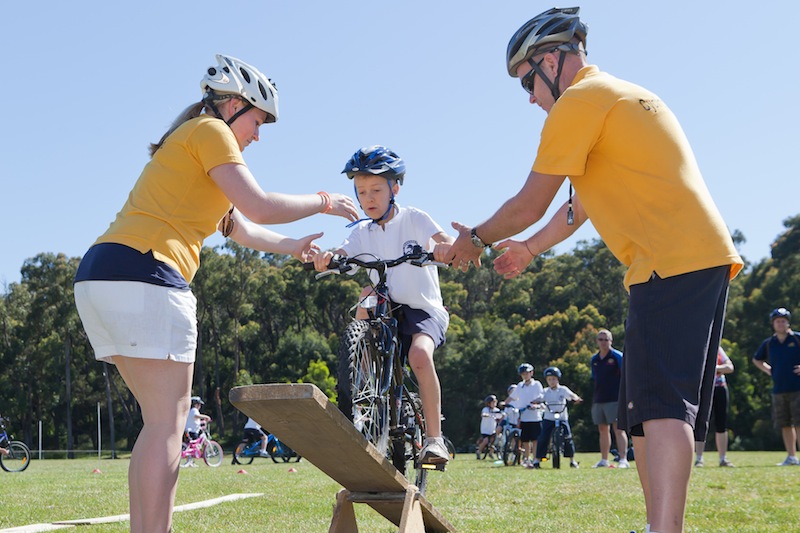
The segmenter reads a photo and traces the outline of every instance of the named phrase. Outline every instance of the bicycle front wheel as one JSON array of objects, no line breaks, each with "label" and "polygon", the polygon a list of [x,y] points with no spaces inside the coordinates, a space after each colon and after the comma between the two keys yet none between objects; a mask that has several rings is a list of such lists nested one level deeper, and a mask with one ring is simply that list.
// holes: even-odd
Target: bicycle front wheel
[{"label": "bicycle front wheel", "polygon": [[217,467],[223,462],[223,451],[221,446],[216,441],[208,440],[203,449],[203,456],[206,464],[211,467]]},{"label": "bicycle front wheel", "polygon": [[515,431],[507,437],[503,452],[503,461],[506,466],[515,466],[519,464],[520,460],[519,445],[520,447],[519,436]]},{"label": "bicycle front wheel", "polygon": [[31,453],[29,448],[23,443],[19,441],[11,441],[8,446],[8,455],[4,455],[0,454],[0,467],[7,472],[22,472],[29,466],[31,458]]},{"label": "bicycle front wheel", "polygon": [[370,325],[367,321],[358,320],[351,323],[345,331],[338,351],[338,376],[337,391],[339,408],[365,438],[375,446],[382,455],[386,455],[388,450],[389,423],[388,400],[380,394],[382,370],[381,360],[374,347]]},{"label": "bicycle front wheel", "polygon": [[234,452],[234,459],[233,457],[234,464],[251,464],[254,459],[254,455],[245,453],[249,444],[245,441],[238,444]]},{"label": "bicycle front wheel", "polygon": [[552,454],[553,468],[558,469],[560,468],[560,464],[563,442],[562,426],[559,425],[555,427],[553,432],[552,445]]}]

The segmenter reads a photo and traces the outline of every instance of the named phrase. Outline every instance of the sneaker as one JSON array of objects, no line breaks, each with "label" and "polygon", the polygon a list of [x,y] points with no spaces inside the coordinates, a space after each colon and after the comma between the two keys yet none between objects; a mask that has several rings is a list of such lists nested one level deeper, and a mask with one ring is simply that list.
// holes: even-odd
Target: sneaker
[{"label": "sneaker", "polygon": [[540,469],[540,462],[538,461],[530,462],[530,460],[526,466],[526,468],[531,469]]},{"label": "sneaker", "polygon": [[703,459],[696,459],[695,463],[694,464],[695,467],[704,467],[704,463]]},{"label": "sneaker", "polygon": [[630,465],[627,459],[622,459],[619,461],[618,468],[625,469],[630,468]]},{"label": "sneaker", "polygon": [[481,459],[481,455],[480,451],[477,451],[476,449],[476,459],[479,460]]},{"label": "sneaker", "polygon": [[721,459],[719,463],[719,466],[722,467],[735,467],[735,465],[726,459]]},{"label": "sneaker", "polygon": [[446,464],[450,459],[449,454],[442,437],[429,437],[425,439],[423,447],[420,452],[420,462],[424,464]]},{"label": "sneaker", "polygon": [[269,453],[266,451],[259,451],[259,452],[258,456],[261,457],[267,458],[270,457]]},{"label": "sneaker", "polygon": [[781,463],[776,464],[779,466],[789,466],[800,465],[800,460],[795,456],[787,456],[787,458]]},{"label": "sneaker", "polygon": [[579,464],[575,461],[571,461],[570,463],[570,467],[573,468],[579,468]]},{"label": "sneaker", "polygon": [[596,464],[591,468],[602,468],[609,467],[609,464],[607,460],[603,459]]}]

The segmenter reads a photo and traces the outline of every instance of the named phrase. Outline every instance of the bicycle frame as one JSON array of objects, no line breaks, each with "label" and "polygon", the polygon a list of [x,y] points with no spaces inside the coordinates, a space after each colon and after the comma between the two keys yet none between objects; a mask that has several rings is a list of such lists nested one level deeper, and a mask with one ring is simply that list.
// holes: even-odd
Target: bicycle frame
[{"label": "bicycle frame", "polygon": [[[357,257],[345,258],[334,256],[326,271],[316,274],[317,279],[330,274],[346,272],[357,266],[377,272],[377,281],[372,283],[373,293],[358,304],[368,310],[368,318],[351,324],[344,339],[344,343],[353,342],[364,343],[364,347],[346,346],[345,357],[350,356],[350,380],[357,373],[359,386],[352,391],[347,390],[346,408],[342,406],[342,394],[340,394],[340,407],[361,432],[381,451],[390,456],[394,465],[403,475],[407,475],[405,462],[412,460],[417,473],[417,485],[423,493],[427,468],[443,470],[443,465],[422,465],[418,458],[425,432],[424,418],[407,384],[414,383],[406,364],[402,340],[398,334],[398,320],[393,314],[387,281],[387,269],[408,262],[416,266],[435,265],[432,254],[417,246],[412,252],[397,259],[366,261]],[[381,404],[386,406],[386,419],[382,419]],[[385,435],[388,424],[388,442],[381,440],[381,435]],[[304,268],[312,271],[314,263],[305,263]],[[358,402],[364,402],[365,410],[357,409]],[[349,386],[354,386],[355,381],[348,381]],[[357,358],[359,367],[353,366]],[[340,374],[340,385],[344,378]],[[375,398],[373,403],[366,399]]]}]

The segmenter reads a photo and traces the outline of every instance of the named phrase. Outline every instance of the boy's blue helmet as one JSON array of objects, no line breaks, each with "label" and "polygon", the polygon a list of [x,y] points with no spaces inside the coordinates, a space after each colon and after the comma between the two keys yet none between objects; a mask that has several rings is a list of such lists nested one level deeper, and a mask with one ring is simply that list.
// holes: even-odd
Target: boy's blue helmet
[{"label": "boy's blue helmet", "polygon": [[497,398],[494,394],[487,396],[483,402],[487,404],[493,401],[497,401]]},{"label": "boy's blue helmet", "polygon": [[528,363],[522,363],[518,368],[518,369],[517,373],[528,372],[533,372],[534,370],[534,366]]},{"label": "boy's blue helmet", "polygon": [[350,158],[342,172],[346,174],[350,180],[358,173],[369,173],[382,176],[388,179],[394,179],[402,186],[405,170],[405,163],[396,153],[385,147],[380,145],[373,145],[373,146],[361,148]]},{"label": "boy's blue helmet", "polygon": [[554,376],[558,378],[559,380],[562,376],[562,373],[558,367],[551,366],[546,369],[545,370],[543,374],[545,378],[549,376]]}]

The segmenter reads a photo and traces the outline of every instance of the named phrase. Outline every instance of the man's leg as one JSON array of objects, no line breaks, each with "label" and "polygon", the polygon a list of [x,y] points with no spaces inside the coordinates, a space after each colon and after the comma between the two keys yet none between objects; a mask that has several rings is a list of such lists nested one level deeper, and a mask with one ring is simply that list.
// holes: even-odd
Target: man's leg
[{"label": "man's leg", "polygon": [[620,430],[616,421],[615,421],[612,426],[615,434],[617,446],[618,451],[620,455],[620,461],[627,461],[628,442],[628,438],[627,434],[624,430]]},{"label": "man's leg", "polygon": [[598,426],[601,460],[606,461],[608,460],[611,445],[611,441],[610,424],[599,424]]},{"label": "man's leg", "polygon": [[661,533],[682,533],[694,447],[694,432],[690,425],[679,419],[657,419],[644,422],[645,479],[642,480],[639,450],[637,449],[637,466],[644,491],[649,491],[648,517],[652,530]]},{"label": "man's leg", "polygon": [[799,446],[800,444],[798,440],[798,435],[794,426],[787,426],[782,428],[782,434],[783,440],[787,453],[789,457],[796,457],[796,442]]}]

